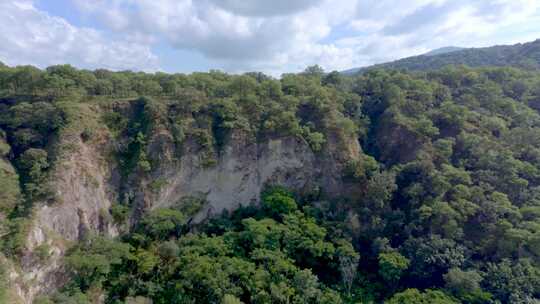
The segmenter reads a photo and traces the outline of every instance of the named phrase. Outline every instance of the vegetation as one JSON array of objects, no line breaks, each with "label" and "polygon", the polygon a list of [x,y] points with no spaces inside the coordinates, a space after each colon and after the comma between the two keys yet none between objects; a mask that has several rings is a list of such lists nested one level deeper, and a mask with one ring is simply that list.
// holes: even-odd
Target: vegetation
[{"label": "vegetation", "polygon": [[3,301],[7,301],[7,290],[8,286],[7,277],[7,270],[6,270],[4,265],[2,264],[0,264],[0,301],[5,302]]},{"label": "vegetation", "polygon": [[[10,148],[3,137],[0,137],[0,181],[2,181],[0,184],[0,214],[4,213],[8,213],[16,207],[20,200],[19,177],[10,163],[8,159],[10,151]],[[0,136],[4,136],[1,133]]]},{"label": "vegetation", "polygon": [[511,66],[526,69],[540,69],[540,39],[532,42],[513,45],[505,45],[482,48],[472,48],[468,49],[452,48],[436,50],[423,55],[410,57],[390,62],[363,68],[351,69],[343,73],[349,74],[364,73],[370,70],[381,69],[391,69],[413,71],[426,71],[439,69],[449,65],[466,65],[472,67],[500,67]]},{"label": "vegetation", "polygon": [[[77,70],[68,66],[53,66],[44,71],[31,67],[0,67],[0,164],[12,164],[16,171],[0,168],[1,187],[9,189],[0,195],[0,213],[5,216],[1,248],[11,258],[20,254],[31,209],[37,204],[55,201],[47,186],[58,155],[51,147],[75,116],[67,105],[94,106],[117,144],[114,160],[118,162],[125,185],[136,175],[152,176],[158,160],[150,146],[160,130],[168,130],[174,139],[176,159],[191,148],[200,158],[201,167],[215,166],[232,136],[241,135],[253,142],[279,137],[295,137],[310,147],[315,157],[330,157],[347,148],[347,140],[358,139],[363,150],[353,159],[343,159],[343,179],[351,188],[351,195],[330,201],[323,194],[309,197],[296,196],[281,187],[271,187],[262,194],[261,208],[247,207],[197,226],[186,222],[203,204],[195,200],[183,209],[158,209],[146,213],[127,234],[115,240],[94,236],[73,246],[66,261],[74,279],[61,293],[43,301],[47,303],[84,303],[96,300],[103,292],[108,303],[138,302],[169,303],[365,303],[533,303],[540,298],[540,89],[540,72],[510,68],[473,68],[451,66],[422,73],[375,70],[351,78],[312,67],[303,73],[283,75],[279,80],[260,74],[229,75],[216,71],[183,75]],[[123,224],[131,215],[130,194],[126,193],[110,211],[115,221]],[[95,133],[87,126],[78,130],[81,140],[92,141]],[[157,190],[165,181],[157,179],[150,187]]]},{"label": "vegetation", "polygon": [[[66,260],[75,278],[59,297],[78,297],[82,294],[89,302],[95,290],[106,290],[108,304],[123,301],[129,296],[151,299],[156,303],[341,303],[339,291],[345,287],[341,273],[346,271],[344,267],[357,268],[358,256],[350,242],[342,238],[330,237],[326,229],[317,223],[316,219],[299,211],[294,198],[282,188],[266,191],[262,209],[245,208],[237,211],[233,217],[224,216],[202,227],[203,232],[193,233],[185,231],[186,224],[180,212],[170,209],[159,209],[147,215],[131,234],[116,242],[100,237],[92,238],[74,247]],[[350,265],[339,261],[352,260]],[[243,213],[251,216],[235,216]]]}]

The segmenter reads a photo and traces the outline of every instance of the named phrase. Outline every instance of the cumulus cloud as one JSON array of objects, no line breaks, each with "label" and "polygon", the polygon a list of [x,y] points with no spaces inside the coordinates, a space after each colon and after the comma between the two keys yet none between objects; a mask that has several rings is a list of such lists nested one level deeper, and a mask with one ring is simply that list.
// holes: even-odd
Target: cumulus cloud
[{"label": "cumulus cloud", "polygon": [[[384,0],[251,0],[73,0],[82,13],[91,20],[99,22],[109,36],[122,37],[121,42],[111,43],[102,33],[92,29],[75,28],[63,21],[31,8],[33,22],[47,25],[41,28],[54,28],[58,37],[74,37],[66,40],[78,46],[95,41],[96,47],[90,54],[102,54],[87,57],[107,63],[110,54],[128,49],[134,53],[124,56],[119,55],[113,63],[128,66],[136,60],[151,66],[155,60],[150,50],[157,45],[175,49],[189,50],[204,56],[219,68],[234,72],[260,70],[277,75],[282,72],[297,71],[309,65],[320,64],[327,70],[351,68],[423,53],[431,49],[450,45],[467,46],[483,46],[499,43],[510,43],[540,35],[540,27],[534,21],[540,18],[540,0],[410,0],[406,1]],[[22,24],[18,30],[27,31],[33,27]],[[72,46],[69,50],[90,51]],[[52,62],[54,55],[42,56]],[[0,17],[13,15],[11,13],[0,13]],[[528,25],[526,33],[521,29]],[[74,32],[71,36],[63,32]],[[12,7],[14,0],[8,0]],[[55,26],[50,23],[63,25]]]},{"label": "cumulus cloud", "polygon": [[5,0],[0,2],[0,28],[4,29],[0,33],[0,59],[10,65],[17,65],[30,64],[42,67],[55,64],[68,63],[85,68],[103,67],[116,70],[125,69],[148,70],[155,70],[159,67],[157,58],[147,46],[129,42],[109,39],[102,33],[94,29],[75,27],[62,18],[54,17],[37,9],[31,0]]},{"label": "cumulus cloud", "polygon": [[[421,0],[399,3],[392,1],[377,1],[366,0],[359,3],[357,17],[349,23],[351,27],[359,32],[365,32],[364,36],[346,38],[341,42],[350,45],[356,45],[362,57],[367,54],[371,62],[381,62],[423,53],[431,49],[452,45],[468,47],[479,47],[497,44],[521,42],[540,37],[540,27],[537,21],[540,15],[540,2],[533,0],[480,0],[476,1],[462,0]],[[525,24],[529,30],[522,30]]]},{"label": "cumulus cloud", "polygon": [[302,11],[308,8],[313,7],[319,4],[322,0],[275,0],[271,1],[265,0],[254,0],[250,1],[240,0],[209,0],[214,4],[223,8],[235,14],[247,16],[260,16],[264,17],[273,16],[278,16],[288,15]]},{"label": "cumulus cloud", "polygon": [[127,37],[152,37],[147,40],[165,41],[174,48],[192,50],[200,53],[216,62],[220,62],[224,68],[230,71],[261,69],[268,71],[287,71],[296,70],[296,66],[312,64],[316,60],[327,60],[332,67],[345,67],[352,62],[343,55],[350,55],[350,50],[340,50],[332,43],[318,43],[332,31],[333,26],[348,20],[355,12],[349,8],[356,7],[356,0],[334,1],[327,0],[249,1],[229,0],[225,1],[211,0],[136,0],[94,1],[76,0],[82,12],[97,20],[114,32],[121,33]]},{"label": "cumulus cloud", "polygon": [[[136,1],[128,0],[118,0],[113,2],[99,1],[89,3],[85,0],[78,0],[79,6],[84,10],[99,19],[112,30],[119,32],[126,32],[132,37],[151,36],[164,39],[173,46],[178,48],[193,49],[201,52],[208,57],[216,59],[248,60],[267,58],[279,52],[284,46],[296,39],[301,39],[300,35],[316,35],[320,29],[319,22],[314,22],[310,32],[302,33],[303,22],[297,16],[283,15],[272,16],[276,13],[271,10],[267,12],[270,17],[264,17],[244,16],[245,10],[250,10],[252,14],[260,15],[264,11],[264,6],[255,6],[254,3],[262,4],[262,1],[233,1],[201,0],[197,1],[185,0],[140,0]],[[282,14],[295,12],[295,8],[302,7],[306,8],[310,6],[307,1],[290,1],[292,5],[287,12],[283,10]],[[283,3],[275,8],[286,7]],[[317,1],[308,1],[312,3]]]},{"label": "cumulus cloud", "polygon": [[452,1],[435,1],[427,3],[417,8],[413,11],[403,16],[393,23],[389,23],[383,30],[383,34],[388,35],[398,35],[419,33],[421,30],[423,35],[427,32],[434,36],[439,34],[443,31],[447,31],[451,30],[457,33],[462,33],[467,32],[481,34],[489,33],[495,31],[505,25],[526,20],[530,17],[538,13],[540,6],[540,2],[533,0],[511,0],[479,1],[456,0]]},{"label": "cumulus cloud", "polygon": [[434,26],[439,21],[447,18],[454,8],[458,8],[457,2],[448,2],[446,3],[430,3],[423,6],[411,13],[405,16],[395,23],[392,23],[383,29],[383,34],[390,35],[396,35],[410,33],[426,26]]}]

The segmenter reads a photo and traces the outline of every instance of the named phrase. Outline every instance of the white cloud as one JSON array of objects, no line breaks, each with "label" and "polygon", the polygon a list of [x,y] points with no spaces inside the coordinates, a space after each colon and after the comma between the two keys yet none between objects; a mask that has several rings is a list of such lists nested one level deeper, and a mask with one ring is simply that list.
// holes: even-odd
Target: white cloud
[{"label": "white cloud", "polygon": [[246,16],[261,16],[265,17],[272,16],[279,16],[288,15],[305,10],[306,9],[318,5],[322,0],[275,0],[271,1],[265,0],[252,0],[248,1],[244,0],[208,0],[213,4],[218,6],[233,13]]},{"label": "white cloud", "polygon": [[[423,53],[431,49],[452,45],[471,47],[478,47],[527,41],[540,37],[540,23],[536,22],[540,14],[540,1],[532,0],[480,0],[476,1],[462,0],[420,0],[403,2],[367,0],[360,3],[358,16],[349,23],[351,28],[366,35],[358,37],[351,37],[341,40],[342,45],[357,46],[361,57],[366,57],[366,62],[381,62]],[[528,25],[529,31],[520,30],[524,25]]]},{"label": "white cloud", "polygon": [[330,68],[339,68],[346,67],[354,62],[351,51],[339,49],[332,42],[320,43],[332,30],[333,26],[343,23],[354,15],[357,0],[334,1],[328,0],[305,1],[307,0],[249,1],[229,0],[225,1],[211,0],[130,0],[96,1],[76,0],[83,12],[99,20],[111,30],[129,37],[152,37],[156,40],[163,40],[175,48],[193,50],[200,53],[216,62],[220,62],[228,71],[241,71],[259,69],[274,73],[297,70],[315,62]]},{"label": "white cloud", "polygon": [[[75,28],[64,21],[56,19],[36,10],[31,6],[28,10],[32,12],[32,22],[44,24],[43,29],[53,28],[58,37],[71,37],[63,32],[73,32],[71,40],[66,38],[67,49],[90,52],[86,59],[109,64],[107,60],[113,54],[118,54],[113,63],[128,66],[140,62],[151,66],[155,60],[149,49],[155,45],[192,51],[203,55],[220,68],[233,72],[260,70],[277,75],[282,72],[297,71],[308,65],[319,64],[328,70],[341,69],[381,62],[422,53],[434,48],[451,45],[466,46],[484,46],[499,43],[509,43],[525,40],[540,34],[539,16],[540,0],[411,0],[407,1],[385,0],[250,0],[74,0],[80,10],[92,20],[97,20],[114,37],[123,37],[123,41],[112,45],[103,33],[90,29]],[[95,43],[95,48],[81,49],[80,45]],[[22,39],[24,43],[36,42],[31,39]],[[133,52],[123,56],[120,51]],[[45,58],[57,58],[49,54]],[[55,23],[64,23],[56,28]],[[20,36],[2,33],[6,36]]]},{"label": "white cloud", "polygon": [[93,68],[102,67],[116,70],[121,69],[155,70],[159,67],[157,57],[153,54],[148,46],[125,41],[121,41],[106,38],[104,34],[94,29],[75,27],[62,18],[54,17],[37,9],[30,0],[5,0],[0,2],[0,41],[0,59],[10,65],[17,65],[30,64],[42,67],[55,64],[68,63],[85,68]]}]

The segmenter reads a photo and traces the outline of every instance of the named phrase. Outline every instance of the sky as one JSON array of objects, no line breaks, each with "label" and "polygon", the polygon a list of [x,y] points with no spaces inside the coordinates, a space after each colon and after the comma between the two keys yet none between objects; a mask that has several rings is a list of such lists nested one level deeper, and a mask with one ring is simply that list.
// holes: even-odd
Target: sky
[{"label": "sky", "polygon": [[434,49],[447,46],[476,47],[525,42],[540,38],[540,0],[0,0],[0,61],[12,66],[29,64],[43,68],[51,65],[67,63],[85,69],[105,68],[112,70],[157,71],[186,73],[216,69],[232,73],[260,71],[277,76],[283,73],[300,71],[311,65],[318,64],[327,71],[349,69],[421,54]]}]

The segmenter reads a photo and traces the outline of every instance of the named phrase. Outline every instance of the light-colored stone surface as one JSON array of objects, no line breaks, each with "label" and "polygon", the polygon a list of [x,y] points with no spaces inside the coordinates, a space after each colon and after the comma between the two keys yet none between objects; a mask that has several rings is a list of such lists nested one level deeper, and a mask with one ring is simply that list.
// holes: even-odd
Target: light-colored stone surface
[{"label": "light-colored stone surface", "polygon": [[[239,206],[258,202],[260,193],[266,184],[279,184],[305,193],[321,188],[327,196],[345,195],[346,188],[341,179],[342,170],[347,160],[356,157],[361,151],[356,139],[343,140],[329,135],[324,150],[315,154],[304,139],[289,136],[265,139],[259,142],[240,131],[234,131],[213,167],[204,167],[201,163],[201,153],[194,141],[186,141],[181,157],[175,157],[175,147],[171,134],[164,129],[155,131],[153,137],[149,139],[148,153],[153,161],[154,167],[151,173],[137,173],[130,177],[125,190],[133,196],[133,210],[131,223],[136,222],[138,215],[147,210],[175,205],[185,197],[195,196],[204,198],[208,202],[194,218],[195,223],[226,210],[233,210]],[[56,194],[55,202],[39,204],[34,213],[34,220],[27,239],[27,252],[22,259],[21,272],[14,281],[16,290],[25,299],[25,303],[31,303],[36,295],[53,291],[67,280],[62,267],[62,258],[70,243],[77,241],[90,232],[113,236],[118,235],[119,230],[107,216],[111,203],[119,199],[119,177],[114,159],[110,155],[114,142],[106,134],[90,143],[83,143],[80,138],[67,138],[72,149],[57,162],[53,179],[53,188]],[[44,243],[50,248],[50,257],[45,261],[39,261],[33,251]],[[150,184],[157,179],[166,181],[159,190],[151,189]]]},{"label": "light-colored stone surface", "polygon": [[245,142],[241,135],[234,136],[230,144],[225,148],[217,164],[209,168],[202,168],[196,154],[185,155],[177,166],[164,166],[162,173],[168,182],[154,201],[150,203],[151,208],[168,207],[181,200],[182,197],[191,196],[204,197],[208,203],[196,217],[197,222],[207,217],[225,210],[233,210],[241,204],[245,205],[257,202],[261,191],[266,183],[279,184],[296,189],[313,188],[322,168],[317,168],[316,157],[303,140],[290,137],[270,140],[260,144],[252,144]]},{"label": "light-colored stone surface", "polygon": [[[84,144],[79,138],[70,138],[70,144],[75,148],[67,154],[64,159],[60,160],[55,169],[52,186],[56,201],[51,203],[44,202],[39,204],[34,211],[32,224],[27,237],[25,254],[21,259],[21,272],[14,286],[27,303],[31,303],[37,294],[51,292],[66,282],[67,278],[63,271],[62,259],[70,242],[74,242],[82,238],[88,232],[104,234],[114,236],[118,234],[118,230],[104,214],[106,215],[116,194],[110,176],[112,171],[103,154],[107,151],[107,144],[98,142],[91,145]],[[35,254],[35,249],[39,246],[46,246],[49,250],[49,255],[45,261],[41,261]]]}]

